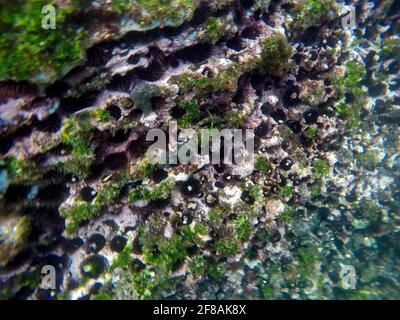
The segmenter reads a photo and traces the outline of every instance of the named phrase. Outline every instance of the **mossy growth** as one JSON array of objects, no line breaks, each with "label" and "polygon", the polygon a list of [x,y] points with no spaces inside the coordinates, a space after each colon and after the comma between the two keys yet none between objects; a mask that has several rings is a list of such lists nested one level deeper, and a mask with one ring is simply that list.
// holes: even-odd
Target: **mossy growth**
[{"label": "mossy growth", "polygon": [[142,226],[140,236],[140,241],[142,245],[143,253],[145,262],[151,265],[162,274],[167,274],[175,267],[177,263],[181,261],[186,257],[187,253],[184,239],[181,235],[177,234],[172,235],[170,238],[167,238],[153,234],[147,230],[147,232]]},{"label": "mossy growth", "polygon": [[[72,16],[81,10],[82,0],[75,0],[64,2],[61,6],[56,0],[31,0],[25,1],[18,0],[3,4],[0,14],[0,62],[0,80],[12,79],[17,80],[30,80],[34,79],[47,82],[66,72],[71,65],[84,57],[84,48],[83,44],[84,34],[83,30],[67,23]],[[42,12],[42,8],[47,5],[54,5],[56,9],[56,29],[42,29],[42,20],[45,16]]]},{"label": "mossy growth", "polygon": [[294,213],[292,208],[287,206],[281,214],[280,216],[280,220],[283,222],[288,222],[292,221],[293,217],[294,217]]},{"label": "mossy growth", "polygon": [[346,69],[345,76],[346,77],[342,78],[343,82],[343,86],[344,86],[346,91],[351,91],[355,94],[360,93],[360,82],[365,74],[366,73],[364,65],[360,63],[353,61],[348,61],[346,64]]},{"label": "mossy growth", "polygon": [[202,235],[206,235],[207,233],[207,226],[206,224],[201,222],[197,222],[194,227],[194,232],[197,234]]},{"label": "mossy growth", "polygon": [[141,200],[149,201],[161,199],[166,199],[173,190],[175,186],[175,181],[171,178],[167,178],[151,189],[149,188],[140,188],[129,193],[129,201],[134,202]]},{"label": "mossy growth", "polygon": [[110,270],[113,270],[117,268],[127,269],[129,266],[130,261],[131,263],[132,257],[132,245],[130,244],[126,244],[126,245],[122,251],[118,253],[117,257],[115,258],[110,267]]},{"label": "mossy growth", "polygon": [[20,160],[14,157],[6,157],[0,160],[0,168],[7,173],[7,178],[10,182],[17,183],[23,182],[34,181],[41,177],[42,173],[38,167],[35,162],[25,159]]},{"label": "mossy growth", "polygon": [[[123,251],[119,253],[117,257],[112,264],[111,269],[121,268],[123,273],[129,278],[124,279],[123,287],[129,286],[129,290],[133,290],[139,299],[152,299],[156,298],[159,291],[164,289],[168,286],[174,285],[173,279],[171,279],[170,274],[176,271],[180,264],[186,260],[187,256],[187,249],[195,244],[200,245],[199,235],[206,233],[206,224],[199,222],[194,226],[184,225],[178,228],[174,234],[170,237],[166,238],[161,230],[153,224],[160,220],[155,218],[147,221],[146,225],[142,224],[139,228],[138,238],[143,256],[139,268],[133,264],[132,245],[128,243]],[[189,269],[195,278],[198,278],[209,272],[209,262],[199,254],[191,258],[188,262]]]},{"label": "mossy growth", "polygon": [[259,289],[261,294],[264,299],[273,299],[275,296],[275,291],[274,287],[267,282],[268,281],[264,281],[259,284]]},{"label": "mossy growth", "polygon": [[205,40],[212,41],[216,41],[220,39],[224,34],[226,23],[225,18],[221,17],[222,18],[215,18],[211,17],[206,20],[206,21],[204,25],[205,33]]},{"label": "mossy growth", "polygon": [[130,174],[133,179],[138,179],[142,178],[149,177],[154,170],[156,169],[156,165],[151,163],[148,159],[149,158],[145,157],[142,159],[137,163],[132,163],[130,169]]},{"label": "mossy growth", "polygon": [[387,37],[389,38],[384,38],[383,42],[382,40],[380,55],[387,58],[391,58],[395,59],[400,60],[400,39],[397,37]]},{"label": "mossy growth", "polygon": [[316,125],[312,125],[312,126],[307,127],[304,132],[304,136],[308,138],[309,139],[314,139],[317,135],[318,131],[318,127]]},{"label": "mossy growth", "polygon": [[18,276],[17,285],[19,288],[28,287],[32,289],[35,289],[39,285],[41,281],[40,270],[36,270],[32,272],[24,272],[20,275]]},{"label": "mossy growth", "polygon": [[193,228],[193,226],[184,225],[179,228],[179,233],[186,247],[192,246],[194,245],[198,246],[202,246],[204,243],[201,237],[207,234],[208,233],[207,226],[203,223],[196,223],[196,224]]},{"label": "mossy growth", "polygon": [[102,210],[116,199],[118,198],[121,190],[121,188],[124,184],[124,181],[118,181],[109,184],[103,185],[98,192],[96,196],[92,201],[93,207],[96,212],[100,212]]},{"label": "mossy growth", "polygon": [[64,162],[58,164],[58,168],[68,173],[70,173],[80,178],[86,178],[91,165],[94,158],[93,157],[91,153],[87,154],[78,155],[80,154],[74,154],[68,159]]},{"label": "mossy growth", "polygon": [[97,294],[93,297],[93,300],[98,300],[102,301],[109,300],[113,300],[113,296],[110,293],[106,292],[101,292]]},{"label": "mossy growth", "polygon": [[[116,283],[116,287],[122,286],[124,291],[127,289],[135,291],[135,296],[140,299],[154,299],[158,291],[165,283],[167,279],[166,277],[167,273],[155,272],[150,265],[147,267],[143,264],[142,266],[138,267],[133,264],[132,246],[131,244],[127,244],[124,249],[120,252],[114,260],[110,268],[110,272],[116,269],[122,269],[117,272],[123,276]],[[145,231],[144,226],[141,226],[140,231],[142,242]],[[106,292],[108,296],[113,297],[114,292]]]},{"label": "mossy growth", "polygon": [[257,185],[252,185],[249,189],[249,195],[255,199],[256,201],[260,199],[262,194],[261,193],[261,188]]},{"label": "mossy growth", "polygon": [[245,119],[243,113],[233,110],[228,110],[228,111],[224,113],[224,118],[223,120],[227,128],[242,128],[243,124]]},{"label": "mossy growth", "polygon": [[294,133],[293,132],[289,127],[285,126],[281,126],[279,129],[280,137],[284,140],[290,139],[294,137]]},{"label": "mossy growth", "polygon": [[272,171],[272,165],[268,162],[266,158],[262,156],[258,156],[255,161],[255,168],[260,171],[266,174],[270,174]]},{"label": "mossy growth", "polygon": [[282,197],[291,197],[293,193],[293,188],[291,186],[287,186],[288,185],[284,186],[280,186],[278,190],[278,194]]},{"label": "mossy growth", "polygon": [[252,224],[250,218],[244,213],[243,213],[239,215],[235,221],[235,235],[238,240],[243,241],[247,240],[249,238],[252,228]]},{"label": "mossy growth", "polygon": [[187,127],[194,124],[196,120],[198,120],[200,116],[200,111],[198,102],[196,99],[192,99],[188,101],[183,102],[181,108],[186,111],[185,112],[184,116],[178,120],[178,125],[182,127]]},{"label": "mossy growth", "polygon": [[66,219],[66,228],[67,232],[72,232],[77,230],[80,226],[83,221],[90,220],[94,215],[93,209],[91,204],[86,202],[80,201],[76,201],[71,207],[65,208],[60,208],[60,216]]},{"label": "mossy growth", "polygon": [[155,299],[157,294],[163,287],[167,285],[168,278],[163,274],[157,273],[152,270],[144,269],[139,271],[132,274],[131,276],[134,284],[134,288],[138,295],[139,299]]},{"label": "mossy growth", "polygon": [[66,230],[70,233],[75,231],[81,226],[84,221],[88,221],[94,217],[98,215],[119,196],[121,187],[123,184],[123,182],[115,182],[103,186],[97,193],[96,197],[91,202],[87,202],[83,201],[78,198],[73,205],[68,207],[60,208],[60,215],[66,219]]},{"label": "mossy growth", "polygon": [[197,94],[198,97],[206,97],[214,92],[223,91],[234,93],[237,89],[237,83],[240,76],[258,66],[260,62],[259,58],[256,57],[249,61],[245,64],[233,63],[226,68],[219,70],[217,74],[213,77],[196,73],[192,71],[189,71],[179,75],[172,76],[170,79],[171,83],[179,85],[180,93],[182,94],[186,92],[193,91]]},{"label": "mossy growth", "polygon": [[189,263],[189,269],[192,274],[193,274],[194,278],[200,278],[204,276],[204,275],[207,271],[207,263],[203,256],[199,254],[197,254],[193,257],[192,257]]},{"label": "mossy growth", "polygon": [[321,193],[322,186],[322,182],[319,178],[317,181],[312,184],[310,191],[311,191],[311,195],[313,199],[317,198]]},{"label": "mossy growth", "polygon": [[230,204],[224,202],[220,202],[217,206],[211,209],[208,215],[211,223],[214,225],[218,225],[222,223],[223,222],[225,217],[232,211],[231,208]]},{"label": "mossy growth", "polygon": [[308,276],[314,271],[316,262],[317,262],[319,256],[319,252],[318,251],[314,246],[310,245],[298,248],[297,253],[298,269],[301,277],[305,278]]},{"label": "mossy growth", "polygon": [[232,256],[236,253],[238,249],[238,242],[232,239],[220,239],[222,240],[218,240],[215,244],[214,247],[218,254],[222,255],[223,256]]},{"label": "mossy growth", "polygon": [[261,69],[268,74],[279,76],[288,71],[291,67],[289,60],[291,58],[293,51],[285,36],[281,34],[276,34],[262,40],[261,45],[262,45],[261,62]]},{"label": "mossy growth", "polygon": [[118,277],[110,283],[106,290],[101,290],[100,293],[107,293],[107,296],[116,299],[121,299],[121,294],[125,300],[127,297],[137,299],[155,299],[159,290],[163,288],[167,283],[168,279],[164,273],[156,272],[151,266],[147,266],[141,263],[135,265],[135,261],[128,250],[131,250],[131,247],[125,247],[124,251],[119,254],[124,256],[122,265],[114,265],[111,269],[113,275],[115,270],[118,266],[118,271],[115,271]]},{"label": "mossy growth", "polygon": [[126,14],[134,18],[135,21],[143,30],[150,29],[160,26],[177,26],[184,22],[186,19],[190,19],[195,9],[195,1],[191,0],[113,0],[111,2],[111,7],[117,14]]},{"label": "mossy growth", "polygon": [[86,151],[87,145],[85,139],[84,139],[88,132],[92,129],[93,125],[91,123],[91,118],[89,114],[85,112],[78,114],[74,117],[69,117],[64,123],[60,136],[63,141],[74,149],[77,149],[77,152],[80,152],[82,148],[83,150],[82,152]]},{"label": "mossy growth", "polygon": [[349,94],[354,97],[354,101],[350,104],[343,102],[343,101],[337,104],[336,109],[339,115],[348,120],[348,124],[350,129],[358,128],[360,125],[360,120],[361,112],[365,98],[365,94],[360,83],[366,72],[364,64],[353,61],[348,61],[346,64],[346,70],[344,76],[340,76],[334,77],[333,82],[335,86],[338,93],[338,99],[343,98],[345,94]]},{"label": "mossy growth", "polygon": [[257,275],[259,285],[258,285],[260,292],[261,296],[265,299],[271,299],[276,298],[276,289],[280,290],[279,289],[280,281],[283,277],[281,268],[279,264],[271,264],[266,271],[258,274]]},{"label": "mossy growth", "polygon": [[61,140],[72,148],[71,156],[64,163],[60,163],[59,167],[65,171],[73,174],[80,178],[84,178],[87,176],[91,164],[94,159],[94,148],[87,141],[89,137],[89,133],[93,126],[91,119],[91,115],[88,113],[81,113],[73,117],[68,118],[65,122],[60,135]]},{"label": "mossy growth", "polygon": [[317,178],[319,179],[329,174],[329,165],[327,161],[322,159],[318,159],[313,162],[313,171],[316,177]]},{"label": "mossy growth", "polygon": [[227,269],[228,268],[226,264],[215,262],[217,261],[210,261],[207,265],[208,273],[214,280],[218,281],[222,279],[223,279],[224,276]]},{"label": "mossy growth", "polygon": [[316,25],[320,23],[328,17],[329,13],[334,7],[334,1],[328,0],[301,0],[296,2],[292,1],[294,5],[290,11],[293,16],[292,28],[295,32],[299,32],[308,28],[308,27]]},{"label": "mossy growth", "polygon": [[103,123],[106,123],[110,121],[111,119],[111,115],[109,111],[105,109],[101,108],[97,108],[94,110],[94,114],[97,120]]}]

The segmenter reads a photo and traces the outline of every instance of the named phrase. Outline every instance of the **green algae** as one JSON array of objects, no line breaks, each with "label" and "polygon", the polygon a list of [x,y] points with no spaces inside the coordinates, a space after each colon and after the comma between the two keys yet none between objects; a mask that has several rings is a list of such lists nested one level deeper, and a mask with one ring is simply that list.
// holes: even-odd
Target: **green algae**
[{"label": "green algae", "polygon": [[[174,271],[187,256],[187,248],[193,245],[194,242],[198,241],[197,233],[203,233],[205,226],[199,223],[197,225],[202,227],[193,228],[193,230],[187,225],[181,226],[171,237],[167,238],[160,234],[154,232],[153,228],[142,224],[139,228],[139,233],[138,237],[143,255],[143,261],[145,264],[139,269],[133,269],[129,267],[132,260],[132,245],[127,245],[122,252],[119,253],[112,265],[112,269],[121,268],[124,270],[124,282],[118,281],[115,286],[118,291],[120,286],[125,290],[133,290],[135,295],[140,299],[154,299],[160,291],[174,285],[174,280],[170,278],[170,273]],[[210,271],[210,264],[200,255],[196,255],[190,259],[188,265],[189,269],[196,279],[206,274]]]},{"label": "green algae", "polygon": [[95,295],[93,299],[96,300],[104,301],[107,300],[113,300],[113,298],[111,294],[106,292],[102,292],[100,293],[96,295]]},{"label": "green algae", "polygon": [[96,197],[91,202],[87,202],[83,201],[78,198],[74,203],[74,204],[68,207],[60,208],[60,215],[66,219],[66,226],[67,232],[71,233],[78,230],[84,221],[88,221],[97,216],[109,205],[119,196],[121,187],[125,184],[122,180],[118,182],[113,182],[103,186],[97,193]]},{"label": "green algae", "polygon": [[360,93],[360,86],[359,84],[366,72],[365,70],[365,66],[363,64],[353,61],[348,61],[346,64],[346,71],[345,76],[343,79],[343,85],[347,91],[350,91],[356,94]]},{"label": "green algae", "polygon": [[215,18],[209,17],[206,21],[204,25],[205,33],[204,41],[209,41],[214,42],[218,40],[224,35],[226,26],[226,19],[223,17],[219,18]]},{"label": "green algae", "polygon": [[232,256],[237,252],[238,248],[238,243],[235,241],[230,240],[232,239],[220,239],[222,240],[218,240],[215,244],[214,247],[218,254],[225,256]]},{"label": "green algae", "polygon": [[110,121],[111,119],[111,115],[109,111],[105,109],[99,108],[97,108],[94,112],[96,118],[101,122],[106,123]]},{"label": "green algae", "polygon": [[225,216],[229,214],[231,212],[231,208],[229,204],[224,202],[220,202],[217,206],[211,209],[209,213],[209,218],[212,224],[219,224],[223,222]]},{"label": "green algae", "polygon": [[[132,251],[132,244],[127,244],[124,249],[120,252],[114,260],[110,268],[110,272],[119,268],[118,273],[123,276],[113,284],[111,292],[106,292],[108,297],[114,298],[115,294],[119,291],[124,291],[133,292],[134,296],[140,299],[154,299],[157,293],[167,282],[167,273],[156,273],[151,266],[136,268],[132,265],[133,260]],[[141,226],[140,231],[140,237],[142,244],[147,239],[143,236],[146,232],[144,226]]]},{"label": "green algae", "polygon": [[266,174],[270,174],[272,171],[272,165],[268,162],[266,158],[262,156],[258,156],[255,161],[255,168]]},{"label": "green algae", "polygon": [[80,178],[84,178],[88,175],[90,167],[94,159],[94,147],[89,144],[88,141],[90,131],[93,127],[93,124],[91,120],[91,115],[88,113],[82,113],[70,118],[65,121],[62,129],[60,135],[61,140],[72,148],[71,154],[67,160],[58,164],[58,167],[66,172],[71,173]]},{"label": "green algae", "polygon": [[151,163],[147,158],[147,157],[142,158],[139,162],[132,165],[130,170],[130,174],[133,179],[140,179],[148,177],[156,170],[157,166]]},{"label": "green algae", "polygon": [[249,188],[249,195],[255,199],[257,201],[262,196],[261,192],[261,188],[257,185],[254,185]]},{"label": "green algae", "polygon": [[167,275],[176,265],[179,262],[186,257],[186,248],[185,244],[187,243],[183,237],[178,234],[174,234],[169,238],[167,238],[153,234],[142,226],[140,234],[140,240],[142,247],[145,262],[153,266],[161,273]]},{"label": "green algae", "polygon": [[261,40],[262,51],[260,57],[254,57],[242,65],[233,61],[228,67],[219,70],[214,76],[204,75],[190,71],[177,75],[172,76],[169,81],[173,84],[178,85],[181,94],[188,92],[194,92],[198,98],[206,97],[215,92],[223,91],[232,93],[236,92],[239,78],[244,74],[254,69],[259,68],[265,72],[274,75],[281,75],[290,69],[291,65],[289,61],[292,54],[292,49],[284,35],[276,34]]},{"label": "green algae", "polygon": [[284,211],[282,212],[280,216],[280,220],[283,222],[288,222],[292,221],[293,217],[294,217],[294,213],[292,208],[290,207],[285,207]]},{"label": "green algae", "polygon": [[131,244],[127,244],[121,252],[119,252],[117,256],[112,263],[110,267],[110,270],[113,270],[117,268],[121,268],[125,269],[128,268],[130,261],[131,263],[132,257],[132,246]]},{"label": "green algae", "polygon": [[[0,14],[0,80],[12,79],[17,80],[30,80],[34,78],[39,81],[52,79],[65,73],[71,65],[84,57],[83,39],[84,35],[83,31],[75,27],[68,27],[67,22],[74,13],[78,11],[81,5],[81,0],[73,0],[57,8],[57,0],[37,0],[21,1],[17,0],[2,6]],[[46,30],[42,28],[42,7],[46,5],[56,5],[56,28]]]},{"label": "green algae", "polygon": [[291,197],[293,193],[293,188],[290,186],[280,186],[278,190],[278,194],[282,197]]},{"label": "green algae", "polygon": [[398,61],[400,61],[400,39],[397,37],[388,37],[383,40],[381,46],[380,55],[384,57],[396,59]]},{"label": "green algae", "polygon": [[200,115],[199,105],[197,100],[196,99],[192,99],[188,101],[185,101],[182,105],[182,109],[184,109],[185,113],[183,117],[178,120],[178,125],[181,127],[187,127],[195,123],[195,121],[199,119]]},{"label": "green algae", "polygon": [[360,126],[361,118],[360,120],[361,112],[365,99],[365,94],[360,83],[366,72],[365,67],[362,63],[357,62],[353,61],[348,61],[346,64],[346,68],[344,76],[334,77],[333,82],[337,90],[339,99],[344,97],[344,95],[349,94],[354,97],[354,101],[350,104],[346,103],[342,101],[337,104],[336,109],[341,116],[348,121],[348,125],[350,129],[355,129]]},{"label": "green algae", "polygon": [[189,269],[195,278],[201,278],[206,274],[207,270],[207,263],[203,256],[199,254],[197,254],[193,257],[192,257],[189,263]]},{"label": "green algae", "polygon": [[250,235],[252,228],[251,220],[249,218],[246,214],[240,214],[236,220],[235,223],[235,233],[238,240],[244,241],[248,239]]},{"label": "green algae", "polygon": [[277,34],[266,38],[261,42],[262,48],[261,59],[261,69],[268,74],[279,76],[288,71],[291,67],[289,60],[292,55],[293,51],[287,40],[285,36],[281,34]]},{"label": "green algae", "polygon": [[300,32],[312,26],[317,25],[322,21],[327,18],[331,10],[334,9],[335,2],[330,0],[301,0],[297,2],[292,1],[294,6],[290,11],[293,16],[292,29],[296,32]]},{"label": "green algae", "polygon": [[[189,246],[200,243],[201,235],[217,233],[215,250],[222,259],[226,256],[233,256],[236,252],[240,253],[241,243],[249,239],[252,231],[251,214],[226,207],[222,204],[215,207],[209,212],[210,226],[203,222],[178,227],[175,234],[170,238],[164,241],[162,234],[140,235],[145,251],[143,259],[147,264],[142,270],[132,270],[129,266],[133,257],[131,244],[127,245],[114,261],[116,267],[124,269],[126,276],[130,279],[127,284],[132,286],[139,298],[155,298],[158,292],[170,283],[169,278],[184,258],[175,260],[171,256],[187,256]],[[286,266],[282,260],[282,268],[276,264],[272,264],[264,281],[259,287],[264,298],[272,298],[278,296],[281,290],[274,278],[279,276],[285,279],[288,274],[288,279],[287,283],[290,290],[301,292],[298,286],[296,268],[300,265],[301,279],[305,280],[308,271],[313,273],[315,263],[318,257],[316,248],[310,248],[306,246],[294,252],[294,263],[286,267],[294,274],[284,273]],[[199,254],[189,258],[189,269],[196,279],[211,276],[214,280],[222,279],[227,268],[226,264],[215,261]],[[82,125],[72,123],[63,128],[63,141],[79,154],[90,154],[92,147],[89,142],[88,135],[90,129],[74,128]],[[83,205],[77,209],[76,216],[77,225],[93,218],[98,210],[104,208],[118,196],[120,186],[106,190],[87,206]],[[133,202],[140,200],[154,200],[165,197],[171,193],[158,190],[151,185],[131,192]],[[343,83],[343,87],[350,92],[358,92],[360,75],[359,68],[348,65],[347,78]],[[188,105],[182,106],[187,112],[180,125],[187,126],[194,124],[198,118],[198,99],[188,100]],[[156,167],[145,159],[133,168],[132,177],[138,178],[149,177]],[[312,166],[320,187],[321,178],[329,173],[329,164],[324,160],[317,160],[325,162]],[[225,113],[220,123],[235,123],[235,127],[241,126],[243,120],[235,110],[231,114]],[[262,172],[269,174],[273,168],[265,157],[259,156],[256,161],[256,168]],[[204,86],[193,90],[199,90],[206,95],[214,92],[212,88],[214,79],[201,76]],[[233,76],[218,90],[227,90],[233,93],[238,73],[231,72]],[[282,222],[290,222],[293,218],[293,209],[286,206],[278,219]],[[302,133],[309,138],[315,138],[319,129],[315,126],[310,126]],[[255,198],[260,196],[260,189],[256,186],[247,189],[245,184],[239,186],[243,190],[248,190],[251,196]],[[94,115],[100,122],[109,122],[108,114],[102,121],[103,115],[98,108],[99,113]],[[283,196],[288,196],[288,187],[293,193],[293,187],[285,186],[278,190]],[[104,292],[94,297],[113,298],[112,293]],[[379,219],[379,214],[373,210],[371,220]],[[149,218],[150,224],[161,224],[160,220]],[[288,138],[294,135],[288,128],[290,135],[282,132],[282,137]],[[79,168],[66,170],[72,172],[78,172]],[[87,169],[83,169],[81,174],[84,175]],[[154,212],[150,216],[156,216],[158,212]],[[85,203],[78,199],[77,203]],[[314,281],[314,277],[310,274],[310,278]],[[236,218],[235,212],[240,212]],[[269,46],[263,50],[268,51]],[[214,228],[216,224],[220,229]],[[211,23],[211,28],[216,27]]]},{"label": "green algae", "polygon": [[304,136],[308,138],[309,139],[314,139],[317,135],[318,131],[318,127],[316,126],[309,126],[309,128],[308,126],[304,132]]},{"label": "green algae", "polygon": [[18,183],[34,181],[41,177],[42,173],[43,174],[36,164],[36,163],[27,159],[18,159],[15,157],[6,157],[0,160],[0,166],[7,174],[7,178],[10,183]]},{"label": "green algae", "polygon": [[166,199],[175,187],[175,181],[171,178],[167,178],[152,188],[140,188],[131,192],[129,195],[129,200],[133,203],[140,200],[151,201],[151,200]]},{"label": "green algae", "polygon": [[226,264],[215,262],[217,261],[212,261],[207,264],[208,273],[213,279],[217,281],[221,280],[224,276],[226,271],[227,271],[228,267]]},{"label": "green algae", "polygon": [[233,63],[226,68],[219,70],[217,74],[213,77],[196,73],[191,71],[178,75],[170,77],[170,83],[179,85],[180,93],[183,93],[193,91],[200,97],[206,97],[212,93],[220,91],[235,92],[237,88],[237,81],[243,74],[253,69],[257,66],[260,59],[255,58],[252,60],[245,64]]},{"label": "green algae", "polygon": [[317,249],[314,246],[311,245],[298,248],[297,253],[298,263],[298,267],[300,274],[301,277],[307,277],[315,268],[315,263],[317,262],[319,254]]},{"label": "green algae", "polygon": [[116,13],[130,16],[139,27],[142,30],[146,30],[161,26],[177,26],[181,24],[186,20],[190,19],[195,9],[195,1],[191,0],[171,0],[173,1],[165,0],[112,0],[111,7]]},{"label": "green algae", "polygon": [[327,161],[326,160],[318,159],[313,162],[313,171],[315,175],[318,179],[329,174],[329,165]]},{"label": "green algae", "polygon": [[224,115],[223,120],[226,125],[227,128],[241,128],[243,127],[244,119],[245,121],[244,115],[237,111],[233,110],[228,110]]}]

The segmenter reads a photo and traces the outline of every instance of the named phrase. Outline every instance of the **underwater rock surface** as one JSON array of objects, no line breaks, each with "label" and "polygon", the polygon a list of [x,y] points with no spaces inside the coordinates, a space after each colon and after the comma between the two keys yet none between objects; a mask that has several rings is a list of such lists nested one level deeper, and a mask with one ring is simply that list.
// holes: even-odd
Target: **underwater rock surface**
[{"label": "underwater rock surface", "polygon": [[[0,299],[400,299],[399,211],[400,207],[400,120],[399,73],[400,69],[399,8],[398,1],[268,0],[192,0],[32,1],[7,1],[0,14],[0,82]],[[145,154],[152,142],[146,141],[146,132],[157,127],[168,133],[168,123],[176,120],[179,128],[206,129],[242,128],[255,131],[255,167],[250,175],[238,164],[152,164]],[[43,5],[56,6],[57,29],[41,29]],[[56,289],[42,288],[42,266],[53,265],[57,274]],[[343,27],[341,10],[344,5],[352,5],[356,11],[354,28]],[[356,288],[343,287],[343,275],[352,266],[356,276]]]}]

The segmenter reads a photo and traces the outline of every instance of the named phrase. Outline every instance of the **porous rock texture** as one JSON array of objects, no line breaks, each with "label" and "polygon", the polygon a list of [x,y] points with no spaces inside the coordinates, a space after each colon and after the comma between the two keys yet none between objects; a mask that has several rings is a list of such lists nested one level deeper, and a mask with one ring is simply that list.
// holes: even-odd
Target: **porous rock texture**
[{"label": "porous rock texture", "polygon": [[[0,70],[0,195],[0,297],[22,299],[234,299],[346,299],[399,298],[399,161],[399,9],[397,1],[346,1],[356,7],[357,29],[342,29],[340,10],[345,3],[327,0],[250,0],[196,1],[118,0],[114,1],[68,1],[60,7],[67,29],[61,30],[39,51],[49,62],[38,63],[35,48],[22,49],[19,44],[34,31],[16,32],[6,40],[14,39],[15,47],[1,47],[3,52],[17,52],[14,59],[32,51],[29,59],[18,61],[26,67],[17,72],[11,55]],[[160,128],[168,132],[168,122],[175,120],[180,128],[232,128],[255,129],[255,170],[250,174],[241,174],[240,166],[223,164],[152,165],[145,155],[150,143],[145,138],[149,129]],[[57,289],[48,291],[41,287],[41,270],[44,265],[54,265],[57,275]],[[357,289],[348,291],[342,287],[341,272],[348,265],[356,267]],[[58,55],[47,50],[59,47],[67,39],[70,46]],[[8,14],[24,13],[17,0],[15,9],[10,5]],[[40,8],[32,5],[30,13],[34,16]]]}]

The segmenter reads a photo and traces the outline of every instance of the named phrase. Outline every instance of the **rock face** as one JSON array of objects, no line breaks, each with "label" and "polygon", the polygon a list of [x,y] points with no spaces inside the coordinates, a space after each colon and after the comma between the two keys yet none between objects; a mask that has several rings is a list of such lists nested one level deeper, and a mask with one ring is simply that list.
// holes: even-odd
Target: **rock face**
[{"label": "rock face", "polygon": [[[396,1],[383,1],[375,5],[362,1],[356,1],[356,29],[343,29],[339,14],[342,6],[334,1],[298,0],[294,1],[244,0],[208,1],[180,0],[147,0],[89,1],[55,1],[57,29],[41,30],[42,7],[50,1],[16,1],[0,13],[0,48],[0,157],[0,298],[111,299],[196,299],[278,299],[399,298],[398,273],[399,153],[399,16]],[[146,152],[153,143],[145,139],[149,130],[158,128],[166,132],[169,144],[173,138],[167,125],[173,122],[196,135],[204,129],[254,129],[254,170],[248,171],[248,164],[210,163],[202,160],[197,164],[153,164]],[[42,266],[53,265],[57,272],[57,288],[50,293],[39,287]],[[356,267],[357,290],[343,289],[341,275],[346,266]],[[175,149],[183,150],[187,141],[179,141]]]},{"label": "rock face", "polygon": [[0,231],[1,236],[0,257],[0,265],[3,266],[12,260],[27,244],[28,237],[30,229],[30,220],[28,216],[17,216],[10,215],[1,218],[0,223],[1,230]]}]

